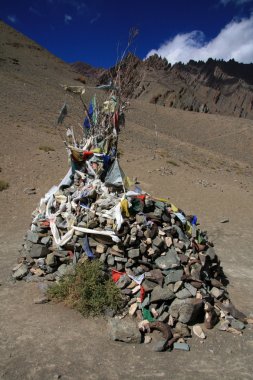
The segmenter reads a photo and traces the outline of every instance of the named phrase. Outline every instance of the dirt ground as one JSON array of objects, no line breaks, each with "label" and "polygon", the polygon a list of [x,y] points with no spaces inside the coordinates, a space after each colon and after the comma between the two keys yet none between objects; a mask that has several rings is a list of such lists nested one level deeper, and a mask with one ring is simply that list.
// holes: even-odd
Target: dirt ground
[{"label": "dirt ground", "polygon": [[[1,205],[1,264],[0,268],[1,332],[0,350],[1,378],[6,379],[79,379],[178,378],[213,379],[222,377],[226,379],[251,379],[253,371],[252,357],[253,351],[253,329],[249,324],[241,337],[216,330],[207,331],[207,338],[202,344],[195,336],[189,340],[191,352],[176,351],[163,353],[153,353],[150,345],[130,345],[112,342],[108,339],[105,319],[86,320],[76,312],[61,305],[50,304],[36,305],[33,300],[41,293],[39,284],[13,283],[9,280],[12,268],[18,255],[18,250],[30,220],[30,215],[44,192],[61,178],[67,169],[65,150],[57,134],[50,135],[50,143],[56,150],[48,154],[38,150],[38,143],[48,143],[48,132],[35,130],[32,126],[26,132],[26,144],[31,149],[23,151],[21,160],[11,154],[18,139],[8,145],[10,152],[2,157],[4,172],[11,182],[9,189],[0,193]],[[166,197],[187,212],[194,213],[198,216],[202,228],[207,230],[221,260],[224,270],[230,281],[229,292],[235,305],[249,316],[253,312],[252,289],[252,199],[253,195],[251,165],[244,161],[233,160],[229,157],[197,146],[183,139],[179,141],[158,129],[157,138],[153,129],[146,128],[144,119],[142,125],[129,121],[120,138],[121,165],[129,177],[137,177],[143,189],[155,195]],[[28,187],[36,187],[37,194],[29,196],[22,191]],[[182,124],[189,116],[187,112],[178,112]],[[22,129],[13,127],[10,133],[21,134]],[[224,218],[229,219],[228,223],[220,223]],[[129,112],[128,119],[135,117]],[[222,119],[223,123],[231,120]]]},{"label": "dirt ground", "polygon": [[[60,304],[34,305],[34,299],[41,294],[41,285],[22,282],[13,283],[10,278],[25,233],[29,226],[31,214],[46,191],[60,180],[68,169],[67,156],[61,137],[53,125],[59,109],[65,100],[71,105],[70,114],[66,121],[66,126],[82,123],[83,113],[79,99],[74,96],[65,94],[58,83],[64,79],[71,81],[71,76],[62,69],[53,83],[56,61],[51,68],[47,60],[47,72],[40,77],[30,76],[27,70],[15,72],[8,66],[0,68],[0,79],[6,93],[1,93],[0,124],[0,178],[9,182],[9,189],[0,192],[0,327],[1,331],[0,348],[0,378],[5,380],[22,379],[142,379],[168,378],[183,379],[253,379],[253,326],[248,324],[241,337],[214,329],[206,332],[207,338],[202,344],[197,337],[189,338],[190,352],[177,351],[158,353],[152,352],[152,345],[131,345],[109,341],[105,322],[103,318],[85,320],[80,314]],[[252,252],[253,189],[252,185],[253,159],[253,122],[249,120],[186,112],[132,101],[126,116],[126,127],[120,137],[120,162],[125,172],[131,177],[137,177],[142,188],[153,195],[167,197],[186,212],[197,215],[202,229],[207,230],[229,280],[228,289],[233,303],[246,314],[253,317]],[[11,49],[7,54],[25,61],[26,54]],[[30,196],[25,192],[26,188],[36,188],[36,194]],[[47,153],[39,148],[43,145],[49,146],[55,150]],[[51,79],[45,83],[44,75]],[[228,218],[227,224],[220,222]]]}]

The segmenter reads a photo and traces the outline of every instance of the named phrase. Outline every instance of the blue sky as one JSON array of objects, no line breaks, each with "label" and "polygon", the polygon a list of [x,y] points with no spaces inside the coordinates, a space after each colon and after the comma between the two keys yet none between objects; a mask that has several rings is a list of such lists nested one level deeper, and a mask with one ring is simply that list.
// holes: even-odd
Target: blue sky
[{"label": "blue sky", "polygon": [[7,23],[34,40],[67,62],[83,61],[96,66],[108,67],[113,65],[127,44],[130,27],[138,27],[139,33],[131,48],[141,59],[155,52],[174,63],[178,61],[186,62],[191,59],[221,58],[227,60],[232,58],[245,63],[253,62],[253,0],[144,0],[106,1],[94,0],[0,0],[0,17]]}]

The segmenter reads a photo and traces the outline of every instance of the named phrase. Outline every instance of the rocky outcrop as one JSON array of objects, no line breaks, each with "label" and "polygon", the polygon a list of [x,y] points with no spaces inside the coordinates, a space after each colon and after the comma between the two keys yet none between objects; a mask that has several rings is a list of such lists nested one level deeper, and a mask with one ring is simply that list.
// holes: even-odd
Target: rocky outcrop
[{"label": "rocky outcrop", "polygon": [[168,62],[165,58],[163,59],[156,54],[143,61],[131,54],[128,54],[123,62],[103,73],[99,78],[99,83],[106,83],[117,75],[120,80],[121,88],[124,96],[128,98],[139,98],[146,101],[168,107],[172,107],[196,112],[215,113],[226,115],[253,119],[253,64],[242,64],[231,60],[227,62],[223,61],[210,59],[206,62],[196,62],[192,60],[187,64],[178,63],[172,66]]}]

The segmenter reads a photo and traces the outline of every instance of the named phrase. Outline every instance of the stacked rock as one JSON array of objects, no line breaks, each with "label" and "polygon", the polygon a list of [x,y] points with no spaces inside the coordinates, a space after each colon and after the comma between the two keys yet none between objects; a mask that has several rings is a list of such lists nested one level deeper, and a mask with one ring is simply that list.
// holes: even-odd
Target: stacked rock
[{"label": "stacked rock", "polygon": [[216,301],[221,303],[229,298],[225,287],[227,282],[212,243],[208,240],[208,236],[196,226],[197,218],[184,212],[166,200],[158,200],[136,187],[135,191],[121,192],[105,187],[103,182],[75,174],[69,186],[59,187],[47,202],[47,206],[51,202],[50,208],[43,212],[40,207],[35,213],[31,228],[27,233],[21,252],[20,263],[13,269],[13,278],[29,281],[53,281],[68,273],[72,273],[77,262],[85,258],[98,259],[104,263],[105,270],[111,273],[113,279],[127,300],[130,315],[136,315],[141,320],[169,322],[174,326],[176,321],[182,324],[192,324],[204,318],[204,304],[208,302],[213,305]]}]

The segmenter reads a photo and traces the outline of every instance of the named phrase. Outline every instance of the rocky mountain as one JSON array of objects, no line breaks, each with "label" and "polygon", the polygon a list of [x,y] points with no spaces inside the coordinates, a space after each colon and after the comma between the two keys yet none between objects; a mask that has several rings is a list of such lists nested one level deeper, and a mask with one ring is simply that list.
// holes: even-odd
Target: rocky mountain
[{"label": "rocky mountain", "polygon": [[[244,64],[238,63],[233,60],[227,62],[210,59],[206,62],[201,61],[197,62],[192,60],[187,64],[178,63],[172,66],[168,62],[157,55],[154,55],[143,61],[130,53],[120,65],[120,82],[123,93],[127,98],[141,99],[156,104],[191,111],[220,114],[253,119],[253,64]],[[100,83],[104,83],[112,77],[116,77],[119,65],[110,69],[100,77]]]},{"label": "rocky mountain", "polygon": [[71,66],[73,70],[82,75],[89,78],[93,78],[97,79],[105,70],[101,68],[95,68],[91,65],[83,62],[77,61],[79,62],[72,63]]}]

